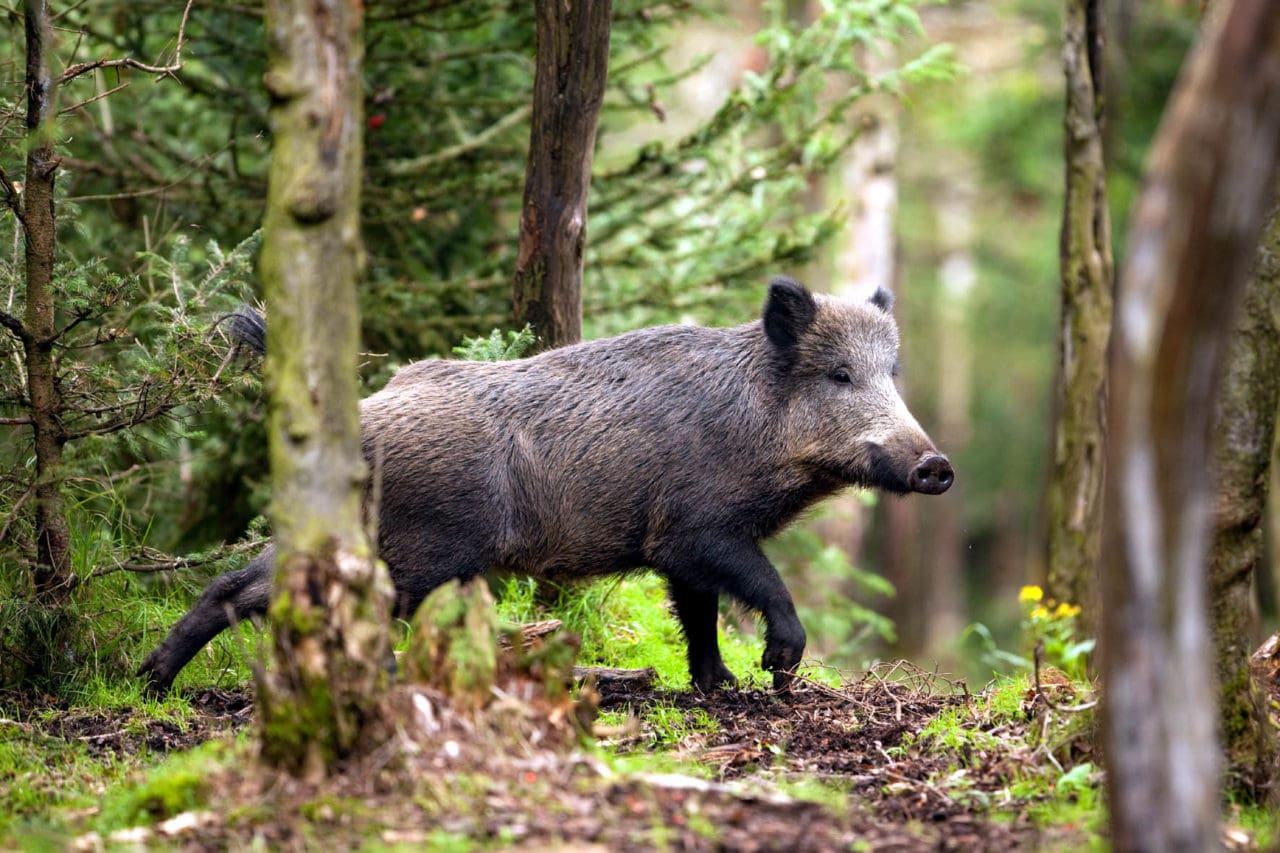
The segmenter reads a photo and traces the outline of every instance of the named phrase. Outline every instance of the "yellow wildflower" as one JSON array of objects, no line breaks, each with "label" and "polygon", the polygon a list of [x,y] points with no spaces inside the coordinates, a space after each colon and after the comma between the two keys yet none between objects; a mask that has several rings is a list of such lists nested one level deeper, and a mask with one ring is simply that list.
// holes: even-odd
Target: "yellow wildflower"
[{"label": "yellow wildflower", "polygon": [[1028,586],[1023,586],[1020,591],[1018,598],[1020,602],[1038,602],[1042,600],[1043,596],[1043,591],[1040,586],[1033,585]]},{"label": "yellow wildflower", "polygon": [[1058,618],[1069,618],[1078,615],[1081,611],[1081,607],[1064,602],[1059,604],[1054,612],[1054,616]]},{"label": "yellow wildflower", "polygon": [[1030,616],[1032,620],[1038,620],[1047,619],[1051,613],[1045,606],[1038,606],[1031,612]]}]

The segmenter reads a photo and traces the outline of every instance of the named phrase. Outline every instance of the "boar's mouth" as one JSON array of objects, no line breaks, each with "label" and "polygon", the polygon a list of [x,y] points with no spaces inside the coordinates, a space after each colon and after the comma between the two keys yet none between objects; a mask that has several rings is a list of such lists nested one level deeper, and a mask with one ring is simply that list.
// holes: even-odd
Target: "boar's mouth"
[{"label": "boar's mouth", "polygon": [[911,466],[915,461],[904,465],[880,445],[867,445],[864,463],[851,472],[850,480],[856,485],[884,490],[896,494],[907,494],[913,491],[908,479]]}]

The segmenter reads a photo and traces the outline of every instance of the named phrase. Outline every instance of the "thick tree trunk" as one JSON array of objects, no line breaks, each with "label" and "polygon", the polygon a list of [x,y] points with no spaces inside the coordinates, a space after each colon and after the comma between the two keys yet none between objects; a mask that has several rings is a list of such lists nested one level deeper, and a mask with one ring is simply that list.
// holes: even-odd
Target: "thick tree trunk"
[{"label": "thick tree trunk", "polygon": [[1218,846],[1219,766],[1205,602],[1205,574],[1211,506],[1208,471],[1216,385],[1237,305],[1269,204],[1280,147],[1280,14],[1268,0],[1236,0],[1217,25],[1209,24],[1176,89],[1153,147],[1147,181],[1135,213],[1113,335],[1102,573],[1104,714],[1112,846],[1119,850],[1208,850]]},{"label": "thick tree trunk", "polygon": [[514,314],[517,325],[529,323],[537,335],[540,349],[553,348],[581,341],[583,261],[586,237],[588,194],[597,124],[605,90],[611,21],[611,0],[536,0],[537,51],[531,133],[513,291]]},{"label": "thick tree trunk", "polygon": [[267,366],[271,399],[269,431],[273,494],[271,516],[278,557],[270,614],[275,628],[274,670],[261,678],[257,693],[264,759],[273,764],[314,779],[352,751],[386,681],[390,580],[374,558],[362,525],[361,496],[367,473],[361,457],[356,370],[359,334],[355,284],[363,262],[359,226],[362,132],[362,5],[360,0],[271,0],[265,5],[270,67],[264,79],[272,101],[273,148],[261,265],[271,328]]},{"label": "thick tree trunk", "polygon": [[1210,605],[1220,697],[1220,718],[1229,764],[1228,784],[1239,793],[1254,797],[1265,796],[1275,769],[1276,745],[1268,714],[1266,696],[1251,674],[1250,657],[1259,640],[1255,582],[1266,571],[1263,532],[1276,418],[1280,394],[1280,216],[1273,212],[1231,337],[1227,368],[1218,405],[1214,461],[1213,537],[1209,564]]},{"label": "thick tree trunk", "polygon": [[66,436],[62,419],[64,409],[54,353],[56,322],[53,272],[56,247],[54,188],[59,161],[54,151],[53,108],[54,83],[49,68],[50,17],[47,0],[27,0],[25,9],[27,110],[26,131],[29,146],[22,209],[26,272],[25,315],[23,319],[23,340],[36,461],[35,508],[37,555],[34,583],[37,599],[55,607],[67,601],[73,584],[70,556],[70,534],[61,492],[60,467]]},{"label": "thick tree trunk", "polygon": [[1062,306],[1059,334],[1059,385],[1053,469],[1049,485],[1049,590],[1054,599],[1083,605],[1082,617],[1093,620],[1097,613],[1096,569],[1101,547],[1107,347],[1111,331],[1113,268],[1103,149],[1101,81],[1102,34],[1098,0],[1066,0],[1063,59],[1066,82],[1065,149],[1066,166],[1064,211],[1060,239],[1060,259]]}]

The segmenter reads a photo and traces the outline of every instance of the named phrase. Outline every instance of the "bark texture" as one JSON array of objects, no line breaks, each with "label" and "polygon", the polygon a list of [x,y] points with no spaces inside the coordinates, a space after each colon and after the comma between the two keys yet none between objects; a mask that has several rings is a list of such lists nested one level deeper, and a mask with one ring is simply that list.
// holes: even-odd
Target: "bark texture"
[{"label": "bark texture", "polygon": [[74,580],[70,558],[70,534],[61,492],[61,458],[67,435],[63,425],[64,408],[54,351],[57,334],[53,272],[56,249],[55,182],[59,160],[54,150],[53,113],[54,82],[50,70],[50,14],[47,0],[26,0],[25,11],[27,111],[26,132],[29,146],[22,197],[22,219],[25,250],[25,312],[22,333],[37,472],[34,492],[37,552],[34,586],[38,600],[55,607],[68,601]]},{"label": "bark texture", "polygon": [[1268,0],[1237,0],[1216,23],[1209,23],[1176,88],[1152,149],[1147,180],[1134,216],[1128,258],[1118,295],[1112,357],[1102,582],[1103,618],[1104,736],[1108,767],[1111,842],[1117,850],[1204,850],[1217,848],[1220,768],[1205,602],[1205,571],[1212,509],[1209,470],[1215,394],[1236,308],[1269,206],[1280,146],[1280,14]]},{"label": "bark texture", "polygon": [[360,237],[362,4],[359,0],[272,0],[265,5],[270,67],[264,79],[272,103],[273,148],[261,265],[271,328],[267,364],[270,398],[269,433],[273,496],[271,515],[277,548],[277,567],[270,614],[275,626],[274,669],[262,678],[257,691],[264,759],[289,771],[315,779],[353,751],[386,680],[387,624],[391,587],[385,571],[375,561],[361,522],[361,495],[367,474],[361,455],[356,371],[359,333],[355,285],[362,265]]},{"label": "bark texture", "polygon": [[1103,146],[1102,35],[1099,0],[1066,0],[1063,61],[1066,82],[1064,215],[1060,234],[1061,310],[1059,337],[1059,384],[1053,467],[1048,496],[1049,549],[1048,586],[1054,599],[1083,605],[1082,617],[1092,619],[1097,613],[1096,569],[1101,547],[1106,385],[1106,354],[1111,331],[1114,277]]},{"label": "bark texture", "polygon": [[1229,761],[1228,783],[1236,793],[1256,798],[1265,796],[1275,771],[1276,747],[1264,692],[1251,674],[1250,657],[1260,637],[1254,587],[1258,576],[1266,571],[1263,535],[1277,408],[1280,403],[1280,216],[1273,210],[1234,328],[1218,406],[1213,459],[1214,466],[1213,533],[1209,564],[1210,605],[1220,698],[1220,722]]},{"label": "bark texture", "polygon": [[536,0],[537,50],[531,132],[513,292],[516,325],[530,324],[538,337],[540,349],[555,348],[582,340],[582,279],[591,168],[597,125],[606,84],[612,0]]}]

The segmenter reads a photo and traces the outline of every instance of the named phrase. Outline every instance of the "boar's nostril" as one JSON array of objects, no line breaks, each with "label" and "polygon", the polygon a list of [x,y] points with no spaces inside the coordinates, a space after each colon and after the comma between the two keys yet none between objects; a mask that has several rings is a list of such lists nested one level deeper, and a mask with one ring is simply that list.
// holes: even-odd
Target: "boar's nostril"
[{"label": "boar's nostril", "polygon": [[937,454],[931,454],[924,457],[911,472],[908,479],[908,484],[913,491],[926,494],[940,494],[948,490],[954,480],[954,472],[948,459],[944,456]]}]

